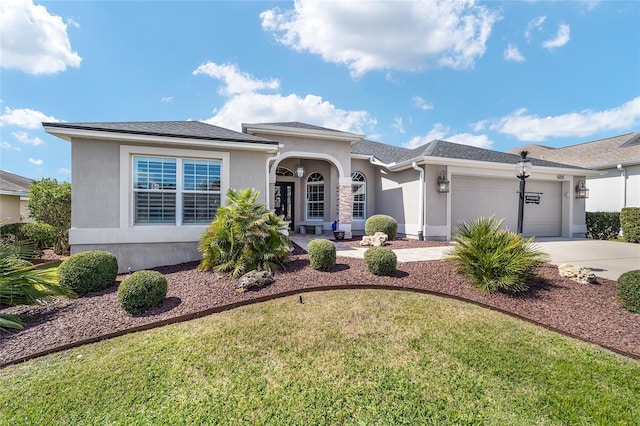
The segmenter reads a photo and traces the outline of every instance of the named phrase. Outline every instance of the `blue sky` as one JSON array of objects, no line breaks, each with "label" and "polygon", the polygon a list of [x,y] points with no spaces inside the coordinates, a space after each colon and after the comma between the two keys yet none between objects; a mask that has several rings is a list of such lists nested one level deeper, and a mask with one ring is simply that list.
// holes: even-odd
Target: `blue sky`
[{"label": "blue sky", "polygon": [[71,158],[70,143],[43,132],[41,122],[198,120],[239,131],[242,122],[298,121],[367,135],[368,139],[411,148],[438,138],[503,151],[531,143],[560,147],[640,130],[640,1],[492,1],[488,2],[384,1],[330,2],[308,1],[161,1],[59,1],[3,0],[0,6],[0,168],[30,178],[70,179]]}]

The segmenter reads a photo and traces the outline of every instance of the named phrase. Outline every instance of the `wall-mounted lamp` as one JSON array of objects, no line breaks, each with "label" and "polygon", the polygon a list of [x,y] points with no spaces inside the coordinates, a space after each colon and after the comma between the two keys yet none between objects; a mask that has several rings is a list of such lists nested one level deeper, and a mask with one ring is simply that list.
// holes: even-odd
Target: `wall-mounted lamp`
[{"label": "wall-mounted lamp", "polygon": [[585,180],[580,180],[577,185],[575,189],[576,191],[576,198],[580,198],[585,199],[589,197],[589,190],[586,186],[585,184]]},{"label": "wall-mounted lamp", "polygon": [[438,190],[438,192],[443,193],[448,193],[449,191],[449,180],[447,180],[446,175],[446,171],[442,170],[437,180]]},{"label": "wall-mounted lamp", "polygon": [[304,168],[300,165],[299,164],[296,170],[296,173],[297,177],[302,178],[304,175]]}]

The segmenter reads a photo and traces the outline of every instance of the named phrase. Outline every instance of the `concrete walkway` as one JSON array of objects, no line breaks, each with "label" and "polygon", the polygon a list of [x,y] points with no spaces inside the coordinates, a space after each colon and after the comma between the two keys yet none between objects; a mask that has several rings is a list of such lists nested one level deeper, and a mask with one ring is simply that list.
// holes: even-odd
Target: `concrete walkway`
[{"label": "concrete walkway", "polygon": [[[586,267],[591,269],[597,276],[616,281],[624,272],[640,269],[640,244],[636,244],[613,241],[607,241],[583,239],[540,238],[535,240],[536,246],[549,255],[551,264],[558,265],[564,263],[570,263],[578,267]],[[429,247],[394,250],[399,262],[406,262],[432,260],[441,260],[450,247],[443,247]],[[326,236],[292,234],[289,238],[305,250],[308,242],[317,238],[327,238],[334,242],[338,256],[357,258],[363,258],[366,248],[342,246]]]}]

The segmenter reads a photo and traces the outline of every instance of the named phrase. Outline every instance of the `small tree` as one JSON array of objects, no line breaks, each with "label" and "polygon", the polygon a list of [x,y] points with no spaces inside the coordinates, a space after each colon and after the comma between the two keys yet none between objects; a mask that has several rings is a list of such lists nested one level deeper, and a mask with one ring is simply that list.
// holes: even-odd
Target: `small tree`
[{"label": "small tree", "polygon": [[230,189],[227,194],[227,205],[219,208],[215,218],[201,237],[199,250],[204,255],[198,269],[230,272],[234,278],[255,269],[273,271],[284,264],[289,255],[290,242],[286,232],[288,224],[283,218],[266,209],[265,204],[256,204],[259,192],[251,187],[239,190]]},{"label": "small tree", "polygon": [[68,248],[68,231],[71,225],[71,184],[67,182],[59,182],[55,179],[48,178],[44,178],[33,183],[30,188],[28,207],[31,215],[36,221],[54,226],[57,230],[56,239],[54,245],[54,251],[58,254],[63,254]]}]

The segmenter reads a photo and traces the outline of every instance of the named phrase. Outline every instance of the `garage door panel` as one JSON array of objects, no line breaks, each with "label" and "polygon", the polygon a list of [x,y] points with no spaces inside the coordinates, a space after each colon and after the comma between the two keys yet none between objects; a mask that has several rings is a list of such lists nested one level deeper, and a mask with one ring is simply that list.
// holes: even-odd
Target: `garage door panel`
[{"label": "garage door panel", "polygon": [[[479,217],[495,215],[499,219],[504,219],[503,228],[516,232],[517,228],[518,198],[519,183],[517,179],[504,179],[480,177],[458,176],[453,176],[451,187],[451,203],[452,231],[455,232],[458,223]],[[562,198],[561,183],[557,182],[533,181],[527,181],[526,192],[540,192],[540,204],[525,204],[523,226],[524,235],[547,236],[561,236],[561,204]]]}]

